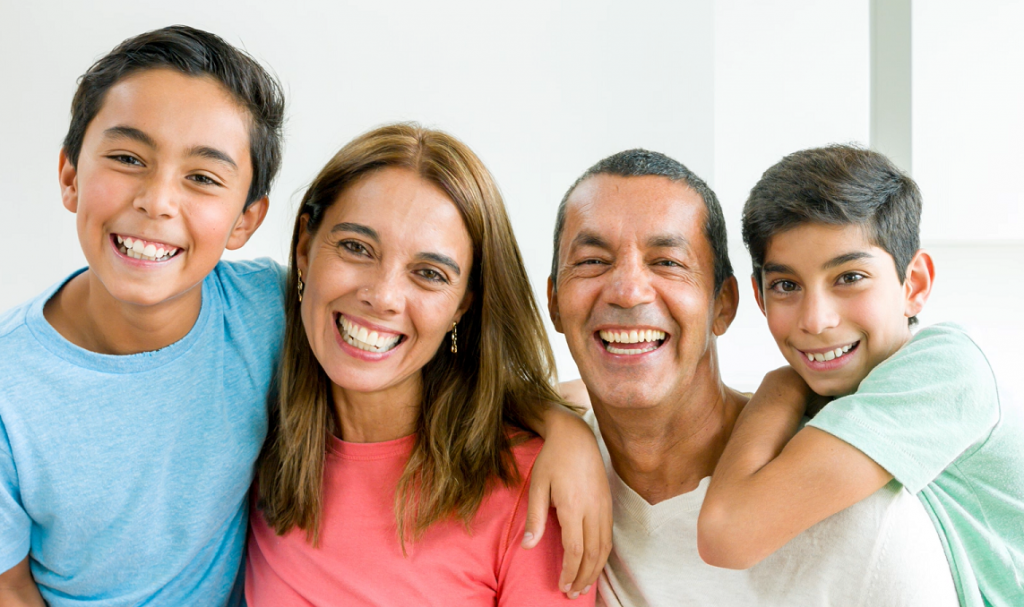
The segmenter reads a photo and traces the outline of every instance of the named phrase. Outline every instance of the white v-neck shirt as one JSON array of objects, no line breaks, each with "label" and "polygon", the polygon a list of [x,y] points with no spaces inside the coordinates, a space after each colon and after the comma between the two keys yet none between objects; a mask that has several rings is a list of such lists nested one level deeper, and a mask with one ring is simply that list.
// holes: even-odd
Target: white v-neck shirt
[{"label": "white v-neck shirt", "polygon": [[957,607],[957,595],[938,535],[920,502],[895,480],[861,502],[813,526],[753,568],[741,571],[712,567],[701,560],[697,548],[697,520],[710,478],[704,478],[695,490],[652,505],[622,481],[613,468],[592,411],[583,417],[595,431],[608,470],[613,500],[614,531],[612,552],[598,583],[598,604],[611,607],[700,605],[705,606],[824,606],[879,607],[886,606]]}]

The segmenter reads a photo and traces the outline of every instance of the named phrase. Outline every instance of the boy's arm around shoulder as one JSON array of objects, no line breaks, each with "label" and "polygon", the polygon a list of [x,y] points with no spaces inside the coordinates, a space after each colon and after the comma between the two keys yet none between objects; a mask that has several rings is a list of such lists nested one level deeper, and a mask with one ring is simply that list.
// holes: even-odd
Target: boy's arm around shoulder
[{"label": "boy's arm around shoulder", "polygon": [[45,607],[45,603],[31,574],[28,556],[10,570],[0,574],[0,605],[7,607]]},{"label": "boy's arm around shoulder", "polygon": [[856,448],[825,432],[814,428],[798,429],[811,391],[795,371],[786,367],[768,374],[757,392],[738,417],[731,436],[712,477],[698,521],[698,549],[705,562],[714,566],[737,569],[752,567],[813,525],[869,496],[892,479],[888,472]]}]

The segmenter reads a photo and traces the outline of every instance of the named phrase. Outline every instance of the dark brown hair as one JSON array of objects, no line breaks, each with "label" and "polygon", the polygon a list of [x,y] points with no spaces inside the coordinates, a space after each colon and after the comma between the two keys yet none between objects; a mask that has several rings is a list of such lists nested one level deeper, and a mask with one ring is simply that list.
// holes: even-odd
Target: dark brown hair
[{"label": "dark brown hair", "polygon": [[249,115],[249,145],[252,179],[246,201],[246,206],[267,195],[280,166],[282,151],[282,129],[284,118],[284,96],[279,82],[269,74],[251,57],[214,34],[182,25],[176,25],[145,33],[126,40],[92,65],[80,79],[72,104],[70,126],[62,145],[71,165],[76,166],[87,127],[100,110],[108,90],[125,78],[142,70],[162,68],[172,69],[193,77],[208,76],[220,83]]},{"label": "dark brown hair", "polygon": [[869,239],[893,258],[900,283],[904,281],[909,264],[919,247],[919,228],[922,205],[920,192],[914,181],[880,153],[850,145],[833,145],[826,147],[809,149],[790,154],[766,171],[751,191],[743,209],[742,230],[743,239],[752,257],[753,275],[762,289],[762,271],[768,244],[774,235],[806,223],[817,223],[835,226],[857,225],[864,228]]},{"label": "dark brown hair", "polygon": [[459,322],[457,355],[442,346],[422,370],[423,392],[415,446],[397,489],[396,508],[400,540],[414,539],[432,523],[453,516],[469,522],[490,486],[496,480],[508,485],[519,480],[512,454],[511,428],[526,429],[548,402],[562,402],[555,388],[554,359],[501,196],[489,172],[470,149],[450,135],[411,124],[396,124],[375,129],[346,144],[326,165],[303,196],[292,236],[292,265],[286,302],[286,330],[277,397],[272,410],[269,434],[258,464],[259,505],[269,525],[280,535],[295,527],[305,530],[309,541],[317,544],[323,500],[322,480],[328,439],[337,430],[330,399],[330,381],[312,353],[300,317],[294,254],[303,229],[315,235],[325,214],[347,188],[361,178],[386,166],[408,169],[445,192],[459,211],[473,244],[473,266],[467,291],[472,293],[471,305]]}]

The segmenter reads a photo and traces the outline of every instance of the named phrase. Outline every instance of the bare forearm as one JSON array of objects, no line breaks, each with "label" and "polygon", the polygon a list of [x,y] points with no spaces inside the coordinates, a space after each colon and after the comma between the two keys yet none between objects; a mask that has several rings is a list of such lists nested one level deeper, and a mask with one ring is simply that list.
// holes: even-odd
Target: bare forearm
[{"label": "bare forearm", "polygon": [[27,556],[22,562],[6,572],[0,574],[0,605],[7,607],[45,607],[46,605],[31,574]]},{"label": "bare forearm", "polygon": [[798,430],[810,392],[803,380],[789,368],[771,372],[738,417],[729,441],[714,471],[701,512],[698,525],[698,545],[702,557],[709,563],[732,568],[747,568],[767,555],[750,548],[758,544],[751,541],[750,533],[757,533],[764,520],[765,497],[777,488],[778,482],[765,472],[765,467],[779,455]]},{"label": "bare forearm", "polygon": [[801,532],[872,494],[893,478],[889,473],[857,448],[828,433],[813,427],[798,429],[804,403],[812,393],[783,370],[771,373],[737,421],[736,429],[713,475],[698,522],[698,548],[705,561],[715,566],[739,569],[749,568],[777,550]]}]

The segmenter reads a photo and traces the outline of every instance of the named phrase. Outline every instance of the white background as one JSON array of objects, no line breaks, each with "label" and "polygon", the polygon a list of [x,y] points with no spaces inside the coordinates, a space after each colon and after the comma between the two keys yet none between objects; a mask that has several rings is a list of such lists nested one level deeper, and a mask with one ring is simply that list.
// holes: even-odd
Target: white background
[{"label": "white background", "polygon": [[[718,193],[729,223],[732,257],[742,292],[740,316],[720,343],[724,378],[734,387],[753,390],[764,371],[782,363],[748,288],[749,259],[739,239],[739,214],[746,194],[764,169],[792,150],[835,142],[870,143],[870,41],[868,0],[697,0],[629,3],[521,1],[514,3],[382,1],[378,2],[219,2],[180,0],[172,3],[28,2],[0,1],[0,301],[0,311],[16,306],[83,265],[72,216],[60,204],[56,168],[77,77],[123,38],[177,22],[207,29],[246,49],[282,79],[288,100],[285,158],[267,221],[248,245],[228,258],[270,256],[285,262],[291,221],[303,188],[338,147],[356,135],[382,123],[410,119],[451,132],[471,146],[495,175],[502,189],[541,305],[551,252],[551,232],[556,204],[577,175],[603,156],[637,145],[669,154],[705,178]],[[925,196],[922,242],[935,254],[939,278],[922,322],[956,319],[972,328],[1007,386],[1021,394],[1024,332],[1018,313],[1024,289],[1017,275],[1024,259],[1024,216],[1017,178],[1024,166],[1024,42],[1024,4],[1007,0],[913,2],[913,172]],[[551,332],[562,379],[579,376],[561,337]]]}]

